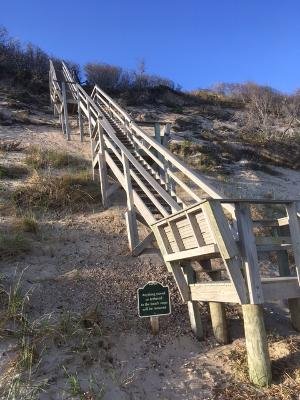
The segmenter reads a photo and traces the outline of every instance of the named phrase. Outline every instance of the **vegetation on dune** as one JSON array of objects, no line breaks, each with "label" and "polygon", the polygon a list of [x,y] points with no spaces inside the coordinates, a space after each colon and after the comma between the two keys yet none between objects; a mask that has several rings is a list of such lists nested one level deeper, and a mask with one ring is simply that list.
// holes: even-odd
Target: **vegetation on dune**
[{"label": "vegetation on dune", "polygon": [[3,152],[19,152],[23,150],[23,149],[21,145],[21,141],[11,140],[0,140],[0,151]]},{"label": "vegetation on dune", "polygon": [[36,173],[28,180],[27,185],[17,188],[13,194],[13,199],[17,207],[30,210],[55,210],[59,211],[66,210],[73,212],[85,210],[87,206],[100,205],[101,199],[101,195],[99,186],[96,182],[92,181],[88,172],[80,172],[82,173],[66,174],[59,176],[54,176],[50,174],[42,175]]},{"label": "vegetation on dune", "polygon": [[48,149],[42,149],[37,146],[31,146],[27,151],[27,155],[25,159],[25,163],[29,166],[36,169],[40,169],[48,167],[58,168],[73,167],[77,167],[81,169],[85,168],[88,164],[87,160],[81,158],[70,154],[66,152],[62,152],[54,150]]},{"label": "vegetation on dune", "polygon": [[25,176],[29,173],[28,169],[22,166],[14,165],[15,166],[10,165],[6,165],[0,164],[0,179],[17,179],[21,178]]},{"label": "vegetation on dune", "polygon": [[7,234],[9,233],[3,234],[4,233],[0,234],[0,259],[14,258],[27,253],[29,252],[31,247],[29,242],[23,235],[19,233],[15,234]]},{"label": "vegetation on dune", "polygon": [[14,222],[14,229],[18,232],[23,232],[36,234],[38,231],[38,224],[34,215],[29,213],[28,214],[18,219]]}]

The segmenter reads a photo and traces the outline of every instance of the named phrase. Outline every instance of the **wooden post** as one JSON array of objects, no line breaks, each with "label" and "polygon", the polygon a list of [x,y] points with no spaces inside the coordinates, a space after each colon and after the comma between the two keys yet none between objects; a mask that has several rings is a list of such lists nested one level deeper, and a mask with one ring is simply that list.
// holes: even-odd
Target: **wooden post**
[{"label": "wooden post", "polygon": [[[154,127],[155,131],[155,139],[160,145],[161,143],[161,137],[160,124],[156,122]],[[164,158],[160,152],[158,150],[157,153],[157,157],[163,164],[164,162]],[[165,173],[163,169],[159,167],[159,172],[158,170],[161,179],[164,179],[164,173]]]},{"label": "wooden post", "polygon": [[[293,327],[296,331],[300,331],[300,298],[288,298],[288,305],[290,313],[291,323]],[[277,252],[277,258],[279,270],[279,276],[291,276],[289,265],[288,254],[286,250],[281,250]],[[285,236],[288,227],[282,226],[284,227],[274,228],[273,232],[275,236],[281,236],[279,235]]]},{"label": "wooden post", "polygon": [[70,138],[70,129],[68,119],[68,106],[67,102],[66,89],[65,82],[62,82],[62,90],[63,104],[64,118],[65,130],[65,134],[67,135],[67,139],[69,142]]},{"label": "wooden post", "polygon": [[290,310],[291,323],[293,327],[296,331],[300,332],[300,298],[289,298],[288,301],[289,310]]},{"label": "wooden post", "polygon": [[[293,250],[296,267],[298,279],[300,285],[300,220],[298,214],[300,211],[300,202],[294,202],[286,207],[289,222],[289,228],[291,236],[293,246]],[[288,299],[288,303],[290,311],[291,321],[292,325],[296,331],[300,331],[300,298],[292,298]]]},{"label": "wooden post", "polygon": [[150,322],[152,333],[155,335],[157,335],[159,331],[159,317],[155,316],[151,316],[153,317],[150,317]]},{"label": "wooden post", "polygon": [[270,385],[272,379],[270,358],[269,355],[265,327],[263,317],[263,307],[259,304],[242,304],[247,353],[249,375],[251,382],[258,386],[262,387]]},{"label": "wooden post", "polygon": [[122,159],[124,175],[126,195],[127,195],[127,211],[125,214],[129,244],[130,251],[133,251],[139,241],[138,234],[137,222],[134,207],[131,178],[130,173],[129,163],[127,158],[122,151]]},{"label": "wooden post", "polygon": [[209,306],[212,325],[214,335],[218,343],[223,344],[228,344],[230,340],[229,339],[228,329],[227,325],[225,307],[223,303],[217,302],[209,302]]},{"label": "wooden post", "polygon": [[264,301],[263,294],[259,269],[258,257],[253,228],[253,224],[250,212],[249,205],[245,203],[237,203],[235,209],[236,213],[239,236],[240,245],[242,253],[246,275],[246,279],[247,283],[250,301],[251,304],[262,304]]},{"label": "wooden post", "polygon": [[80,141],[83,142],[84,132],[84,130],[82,116],[80,104],[80,98],[78,86],[76,86],[77,90],[77,97],[78,101],[77,105],[78,109],[78,124],[80,132]]},{"label": "wooden post", "polygon": [[103,136],[103,129],[98,119],[97,121],[99,137],[99,149],[98,160],[99,174],[101,189],[102,204],[104,208],[108,208],[108,198],[107,194],[108,184],[107,170],[105,156],[105,144]]},{"label": "wooden post", "polygon": [[[203,340],[204,338],[204,333],[199,306],[199,303],[195,301],[187,301],[189,317],[190,319],[191,329],[195,336],[198,340]],[[195,283],[196,281],[196,274],[191,265],[186,263],[183,267],[184,272],[186,280],[188,284]]]},{"label": "wooden post", "polygon": [[[229,333],[226,317],[225,304],[218,302],[209,302],[209,306],[212,325],[214,335],[218,343],[223,344],[227,344],[230,342]],[[216,271],[211,274],[212,281],[221,280],[221,271]]]},{"label": "wooden post", "polygon": [[90,105],[89,101],[87,99],[87,106],[88,118],[88,122],[90,141],[91,154],[92,166],[92,177],[94,181],[95,179],[94,160],[94,141],[92,135],[93,129],[91,116]]}]

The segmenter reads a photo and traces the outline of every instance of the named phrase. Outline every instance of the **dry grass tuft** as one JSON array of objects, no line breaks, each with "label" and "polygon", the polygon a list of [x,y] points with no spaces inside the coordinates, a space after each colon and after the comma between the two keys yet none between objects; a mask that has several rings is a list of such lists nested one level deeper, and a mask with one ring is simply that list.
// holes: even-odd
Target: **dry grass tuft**
[{"label": "dry grass tuft", "polygon": [[0,234],[0,260],[3,259],[14,258],[27,253],[29,252],[31,247],[29,241],[19,233],[14,235],[10,234]]},{"label": "dry grass tuft", "polygon": [[21,145],[21,141],[11,140],[1,140],[0,143],[0,151],[5,152],[19,152],[23,150],[22,146]]},{"label": "dry grass tuft", "polygon": [[18,232],[23,232],[36,234],[38,231],[38,224],[34,215],[30,214],[28,214],[19,219],[17,219],[14,223],[14,229]]},{"label": "dry grass tuft", "polygon": [[16,165],[14,166],[10,165],[6,165],[0,164],[0,178],[3,179],[18,179],[28,175],[28,169],[22,166],[18,166]]},{"label": "dry grass tuft", "polygon": [[71,155],[66,152],[61,152],[54,150],[46,149],[42,149],[36,146],[31,146],[27,151],[27,155],[25,159],[26,164],[31,167],[37,169],[41,169],[49,167],[57,168],[76,167],[83,169],[87,166],[87,160]]},{"label": "dry grass tuft", "polygon": [[101,200],[100,186],[91,180],[88,171],[75,174],[66,174],[59,176],[34,174],[28,181],[28,184],[19,188],[14,192],[13,197],[16,206],[24,209],[35,210],[50,210],[75,212],[85,210],[88,205],[99,205]]},{"label": "dry grass tuft", "polygon": [[274,400],[298,400],[300,391],[300,337],[290,337],[286,338],[269,336],[269,348],[272,365],[273,383],[269,388],[257,388],[250,383],[248,377],[247,356],[245,346],[240,344],[223,357],[225,362],[229,365],[232,376],[228,378],[228,383],[224,386],[220,386],[215,389],[215,399],[220,400],[229,400],[233,399],[240,400],[261,400],[265,399]]}]

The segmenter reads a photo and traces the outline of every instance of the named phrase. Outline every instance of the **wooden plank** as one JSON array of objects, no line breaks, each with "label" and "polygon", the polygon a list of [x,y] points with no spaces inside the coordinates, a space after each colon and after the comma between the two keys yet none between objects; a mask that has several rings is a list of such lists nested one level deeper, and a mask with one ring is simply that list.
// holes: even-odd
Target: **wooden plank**
[{"label": "wooden plank", "polygon": [[83,142],[84,134],[84,129],[82,116],[80,104],[80,101],[78,87],[77,88],[77,93],[78,101],[77,99],[78,107],[77,111],[78,115],[78,121],[80,136],[80,141]]},{"label": "wooden plank", "polygon": [[199,247],[200,246],[206,245],[205,244],[204,238],[198,223],[195,215],[190,213],[186,213],[186,215],[188,219],[192,230],[196,241]]},{"label": "wooden plank", "polygon": [[277,277],[275,278],[262,278],[262,287],[264,298],[266,302],[270,301],[274,301],[295,298],[300,298],[300,288],[297,277]]},{"label": "wooden plank", "polygon": [[252,304],[262,304],[264,301],[259,270],[258,258],[252,221],[249,206],[248,204],[243,202],[244,203],[236,203],[236,213],[240,244],[244,261],[246,276],[250,302]]},{"label": "wooden plank", "polygon": [[133,256],[137,256],[141,254],[149,245],[151,245],[155,238],[153,232],[150,232],[143,240],[139,242],[133,250],[132,253]]},{"label": "wooden plank", "polygon": [[66,89],[65,84],[63,81],[61,85],[62,86],[62,90],[63,108],[64,116],[65,134],[67,135],[67,139],[69,142],[70,138],[70,129],[68,119],[67,99],[66,94]]},{"label": "wooden plank", "polygon": [[[134,203],[135,205],[139,211],[145,218],[149,225],[150,226],[156,221],[154,217],[148,208],[143,201],[135,191],[133,189],[133,193]],[[105,151],[105,156],[107,164],[108,164],[116,178],[120,183],[125,190],[125,186],[124,177],[120,170],[116,165],[114,161],[108,151]]]},{"label": "wooden plank", "polygon": [[131,180],[129,165],[128,160],[124,153],[122,153],[123,170],[125,182],[125,188],[127,199],[127,206],[126,219],[128,232],[129,244],[131,252],[136,247],[139,241],[137,224],[134,207],[134,203],[132,187]]},{"label": "wooden plank", "polygon": [[243,313],[244,327],[246,342],[247,355],[249,374],[251,382],[258,386],[269,386],[272,380],[270,359],[268,351],[268,345],[263,316],[263,306],[259,304],[247,304],[242,306]]},{"label": "wooden plank", "polygon": [[229,303],[240,303],[239,297],[233,285],[230,281],[219,281],[221,282],[198,283],[194,284],[190,284],[191,298],[194,301],[206,301],[210,302],[211,301]]},{"label": "wooden plank", "polygon": [[105,156],[105,145],[103,135],[103,129],[100,123],[100,121],[97,122],[98,127],[99,137],[99,149],[98,158],[99,172],[101,191],[102,203],[104,208],[107,208],[109,204],[108,201],[108,197],[107,193],[108,187],[108,180],[106,163]]},{"label": "wooden plank", "polygon": [[273,237],[275,236],[264,237],[256,236],[255,239],[256,244],[259,245],[280,245],[282,244],[287,245],[291,245],[291,237],[289,236],[279,236]]},{"label": "wooden plank", "polygon": [[212,233],[227,270],[228,275],[236,290],[241,304],[247,303],[248,301],[247,293],[244,279],[241,272],[242,264],[239,250],[235,242],[231,231],[230,230],[228,222],[225,217],[223,211],[219,202],[215,201],[208,201],[202,204],[202,209]]},{"label": "wooden plank", "polygon": [[[191,327],[191,329],[195,336],[198,340],[203,340],[204,336],[204,331],[201,319],[200,309],[199,306],[199,302],[195,301],[188,301],[187,303],[189,316]],[[196,274],[191,265],[190,263],[183,265],[183,268],[186,280],[188,284],[192,284],[196,282]]]},{"label": "wooden plank", "polygon": [[171,270],[172,272],[178,288],[183,301],[186,302],[191,300],[191,298],[189,286],[185,278],[183,270],[179,262],[171,262],[167,264],[168,270]]},{"label": "wooden plank", "polygon": [[179,251],[185,250],[185,246],[184,245],[180,234],[177,226],[176,223],[171,221],[170,223],[169,221],[169,227],[175,240],[177,246]]},{"label": "wooden plank", "polygon": [[174,261],[187,259],[196,258],[203,258],[203,259],[207,258],[212,257],[212,258],[219,254],[218,247],[214,244],[210,244],[212,245],[207,245],[200,248],[199,247],[192,249],[169,254],[165,255],[164,257],[165,261],[169,262]]},{"label": "wooden plank", "polygon": [[293,250],[295,262],[299,283],[300,285],[300,220],[297,214],[300,205],[295,202],[292,203],[286,206],[287,213],[289,222],[289,227],[293,246]]}]

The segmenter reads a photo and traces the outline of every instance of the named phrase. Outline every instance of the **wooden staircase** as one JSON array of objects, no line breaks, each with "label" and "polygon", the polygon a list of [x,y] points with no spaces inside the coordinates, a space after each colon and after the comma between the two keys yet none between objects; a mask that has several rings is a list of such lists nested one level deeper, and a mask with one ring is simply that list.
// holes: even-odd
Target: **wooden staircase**
[{"label": "wooden staircase", "polygon": [[[296,200],[284,200],[224,199],[207,181],[204,176],[195,173],[158,141],[147,135],[115,101],[96,85],[89,96],[75,79],[64,62],[58,74],[50,60],[49,84],[51,101],[61,123],[63,132],[69,141],[71,137],[68,119],[69,104],[77,107],[78,123],[80,130],[80,140],[84,141],[84,123],[87,122],[90,141],[93,179],[97,179],[95,170],[99,171],[103,207],[109,207],[109,198],[119,184],[125,190],[127,202],[126,220],[129,244],[133,255],[139,255],[155,238],[167,267],[173,274],[183,301],[187,303],[192,330],[199,339],[203,339],[204,333],[198,303],[203,300],[209,302],[213,330],[219,343],[229,343],[224,303],[238,303],[242,305],[251,381],[259,385],[270,385],[271,371],[263,319],[262,306],[263,302],[288,300],[292,323],[295,329],[300,330],[300,202]],[[261,253],[276,253],[278,270],[276,276],[264,276],[260,270],[259,259]],[[286,214],[278,217],[255,219],[251,209],[259,205],[266,207],[267,213],[280,207]],[[140,241],[137,220],[149,228],[149,235]]]}]

